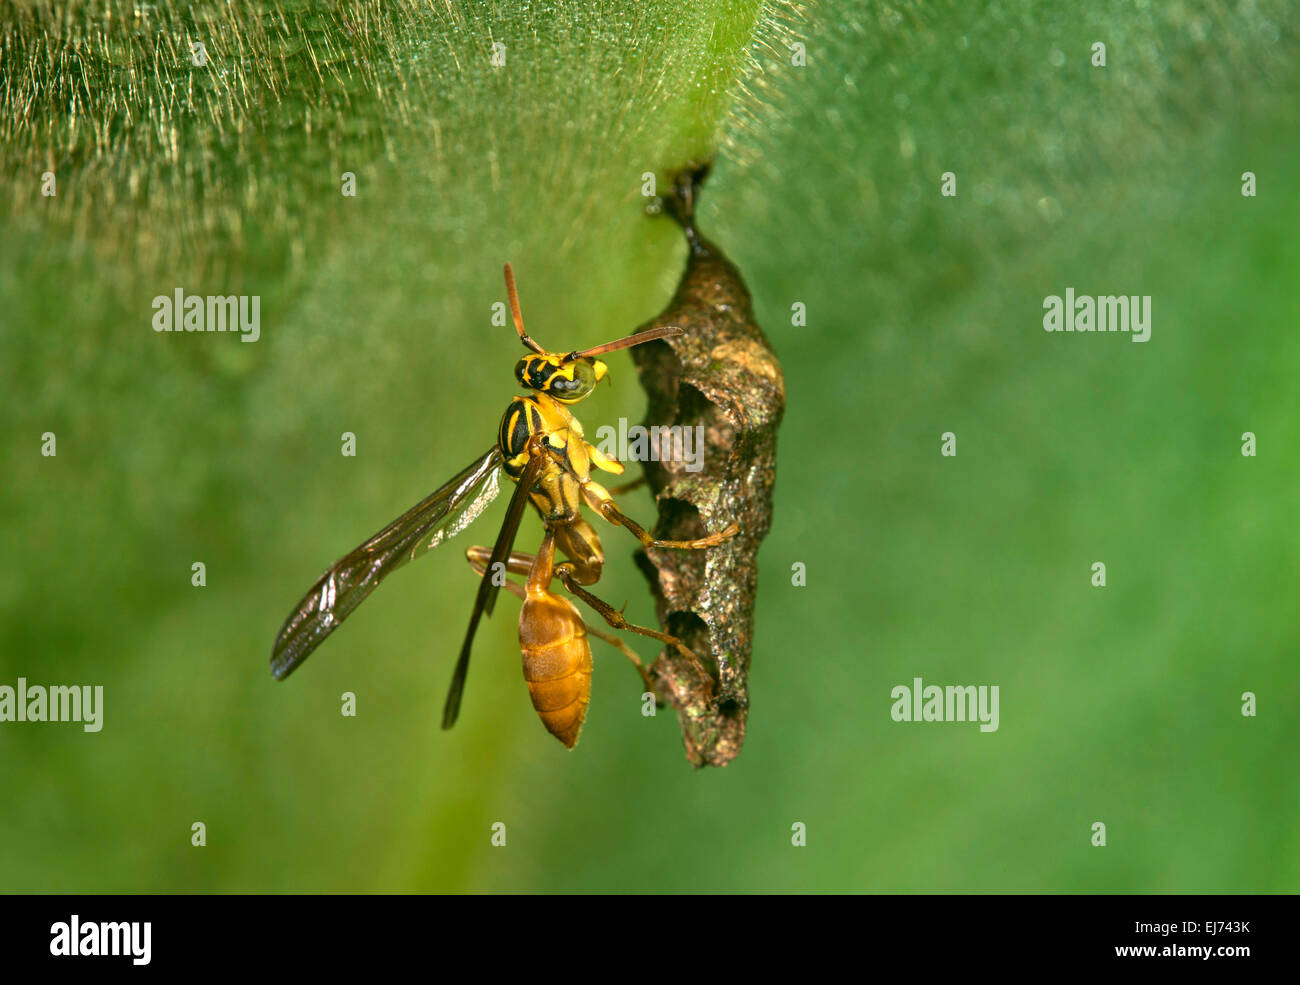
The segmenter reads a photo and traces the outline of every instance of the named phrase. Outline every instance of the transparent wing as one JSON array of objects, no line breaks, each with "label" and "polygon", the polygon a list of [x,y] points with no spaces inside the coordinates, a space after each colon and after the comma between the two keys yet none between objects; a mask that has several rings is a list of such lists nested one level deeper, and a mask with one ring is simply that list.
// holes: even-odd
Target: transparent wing
[{"label": "transparent wing", "polygon": [[390,573],[468,527],[498,495],[502,460],[499,449],[495,446],[450,481],[330,567],[300,601],[278,632],[271,655],[271,671],[278,680],[287,677],[372,591]]}]

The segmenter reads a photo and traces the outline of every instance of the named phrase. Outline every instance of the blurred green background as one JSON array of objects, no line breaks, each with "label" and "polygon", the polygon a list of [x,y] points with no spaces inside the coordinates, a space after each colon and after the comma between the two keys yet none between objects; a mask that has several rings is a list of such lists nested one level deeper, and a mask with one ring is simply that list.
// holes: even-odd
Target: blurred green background
[{"label": "blurred green background", "polygon": [[[119,892],[697,890],[894,891],[1296,891],[1300,879],[1296,634],[1300,215],[1300,16],[1291,2],[1092,2],[756,4],[461,4],[281,1],[247,6],[1,3],[0,388],[4,390],[0,682],[103,684],[106,724],[93,736],[72,725],[0,724],[0,890]],[[691,770],[670,713],[641,717],[638,681],[617,653],[597,643],[592,706],[580,746],[570,755],[542,730],[521,683],[511,598],[480,635],[459,727],[440,732],[440,707],[474,591],[462,548],[494,538],[502,502],[459,539],[391,579],[289,682],[273,683],[266,662],[279,622],[322,569],[488,448],[512,388],[517,341],[489,322],[504,260],[514,262],[530,332],[555,348],[592,345],[632,330],[671,296],[684,251],[669,221],[647,215],[641,181],[717,151],[700,222],[742,268],[787,377],[773,532],[762,550],[748,744],[726,770]],[[261,295],[262,340],[153,333],[151,299],[181,286],[191,293]],[[1152,340],[1043,332],[1041,299],[1066,290],[1153,296]],[[998,684],[1002,727],[891,722],[890,690],[919,676],[934,684]],[[602,531],[610,558],[600,592],[644,623],[655,617],[628,538]],[[614,382],[581,407],[588,429],[644,412],[629,358],[611,360]],[[646,522],[654,505],[639,491],[626,507]],[[1108,587],[1090,587],[1090,564],[1107,563]],[[357,693],[358,717],[340,716],[342,692]],[[942,172],[956,172],[958,196],[939,196]],[[1245,690],[1258,694],[1258,718],[1239,713]],[[39,455],[44,431],[57,433],[58,457]],[[190,586],[192,562],[207,564],[207,588]],[[1258,435],[1258,457],[1240,455],[1242,432]],[[207,847],[190,847],[192,822],[207,824]],[[1094,821],[1107,824],[1108,847],[1089,845]],[[944,431],[957,434],[958,456],[939,456]],[[1257,174],[1258,197],[1241,196],[1242,172]],[[57,173],[57,197],[39,195],[45,170]],[[191,41],[204,41],[207,67],[189,63]],[[356,458],[340,455],[342,432],[357,434]],[[357,175],[356,198],[339,194],[342,172]],[[793,823],[807,824],[807,848],[791,847]],[[507,824],[507,847],[490,846],[493,823]],[[807,564],[807,587],[791,586],[793,562]]]}]

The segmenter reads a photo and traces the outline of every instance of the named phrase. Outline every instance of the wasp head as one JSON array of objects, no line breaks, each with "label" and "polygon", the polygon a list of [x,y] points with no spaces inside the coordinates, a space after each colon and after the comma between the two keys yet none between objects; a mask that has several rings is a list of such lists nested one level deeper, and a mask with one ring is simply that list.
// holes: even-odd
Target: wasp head
[{"label": "wasp head", "polygon": [[519,360],[515,367],[515,377],[523,387],[545,393],[561,403],[575,403],[587,397],[607,373],[607,365],[599,359],[551,353],[529,354]]}]

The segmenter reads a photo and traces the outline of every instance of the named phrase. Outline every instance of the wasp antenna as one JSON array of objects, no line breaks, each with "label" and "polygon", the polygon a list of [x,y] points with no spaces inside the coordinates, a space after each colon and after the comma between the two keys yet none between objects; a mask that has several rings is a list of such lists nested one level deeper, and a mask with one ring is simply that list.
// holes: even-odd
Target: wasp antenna
[{"label": "wasp antenna", "polygon": [[534,352],[541,353],[545,351],[542,346],[530,337],[524,329],[515,281],[511,264],[507,262],[504,266],[504,273],[512,315],[519,338],[525,346]]},{"label": "wasp antenna", "polygon": [[585,350],[571,352],[565,357],[566,361],[581,358],[602,355],[609,352],[627,348],[658,339],[680,336],[686,334],[682,328],[675,326],[661,326],[611,342]]}]

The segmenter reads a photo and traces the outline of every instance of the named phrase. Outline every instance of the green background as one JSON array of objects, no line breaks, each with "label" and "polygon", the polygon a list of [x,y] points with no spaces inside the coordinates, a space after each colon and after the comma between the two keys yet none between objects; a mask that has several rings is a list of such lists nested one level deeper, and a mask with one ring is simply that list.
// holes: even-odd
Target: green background
[{"label": "green background", "polygon": [[[103,684],[105,727],[0,723],[0,890],[139,892],[691,890],[902,891],[1295,891],[1300,880],[1295,603],[1300,283],[1297,9],[1286,1],[1005,3],[652,4],[444,5],[353,3],[165,6],[1,4],[0,389],[4,390],[0,682]],[[642,718],[637,677],[601,644],[583,742],[570,754],[541,729],[521,683],[511,598],[480,635],[460,726],[443,734],[438,714],[475,585],[460,551],[493,538],[502,503],[468,533],[392,579],[287,683],[273,682],[266,661],[279,622],[322,569],[491,444],[520,347],[489,319],[504,259],[514,262],[530,332],[559,349],[624,335],[671,296],[684,251],[669,221],[646,214],[641,181],[717,150],[700,222],[741,267],[787,376],[773,530],[762,550],[748,743],[725,770],[690,769],[671,714]],[[262,340],[153,333],[150,300],[175,290],[262,296]],[[1041,299],[1065,292],[1152,295],[1152,341],[1044,333]],[[890,689],[920,676],[928,683],[999,685],[1002,727],[891,722]],[[628,538],[611,529],[601,594],[644,623],[655,617]],[[588,431],[644,408],[627,355],[581,412]],[[646,522],[654,505],[639,491],[625,505]],[[209,66],[188,63],[189,41],[204,40]],[[358,717],[339,715],[342,692],[357,693]],[[957,174],[957,197],[939,196],[942,172]],[[43,171],[57,173],[57,197],[39,195]],[[357,197],[338,194],[343,171],[357,174]],[[207,824],[207,847],[190,847],[192,822]],[[342,432],[357,434],[357,457],[339,455]],[[56,432],[58,457],[39,455],[44,431]],[[1094,560],[1108,565],[1105,589],[1089,584]],[[1258,197],[1241,196],[1242,172],[1257,174]],[[1258,695],[1258,717],[1242,717],[1242,692]],[[208,587],[191,587],[190,564],[202,560]],[[1244,431],[1258,435],[1258,457],[1240,454]],[[939,455],[945,431],[957,434],[957,457]],[[1089,64],[1094,41],[1107,44],[1107,66]],[[1089,844],[1095,821],[1107,824],[1107,847]]]}]

